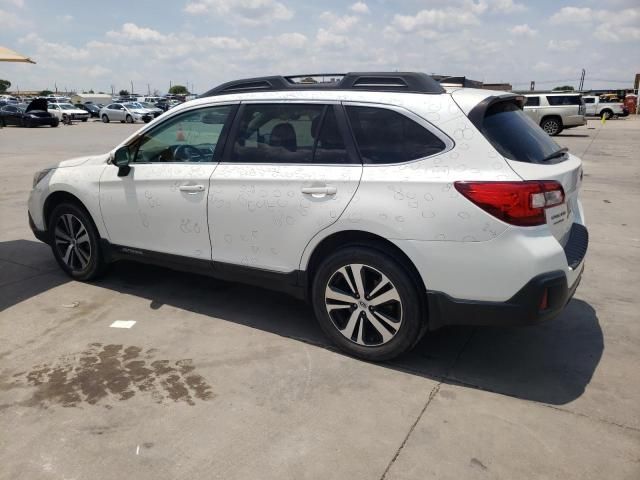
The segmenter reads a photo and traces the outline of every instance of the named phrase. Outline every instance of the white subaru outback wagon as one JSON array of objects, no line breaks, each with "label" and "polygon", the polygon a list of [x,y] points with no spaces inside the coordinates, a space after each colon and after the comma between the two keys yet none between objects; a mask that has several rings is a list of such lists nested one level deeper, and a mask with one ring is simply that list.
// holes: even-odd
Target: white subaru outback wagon
[{"label": "white subaru outback wagon", "polygon": [[284,291],[310,301],[323,330],[343,351],[370,360],[386,360],[412,348],[426,331],[449,325],[529,325],[558,316],[573,295],[582,274],[588,240],[579,193],[582,180],[581,160],[560,147],[522,111],[524,96],[469,88],[445,88],[425,73],[347,73],[326,83],[278,76],[241,80],[224,84],[150,122],[107,154],[71,159],[35,175],[29,202],[29,222],[37,238],[49,244],[61,268],[75,280],[92,280],[112,261],[131,259]]}]

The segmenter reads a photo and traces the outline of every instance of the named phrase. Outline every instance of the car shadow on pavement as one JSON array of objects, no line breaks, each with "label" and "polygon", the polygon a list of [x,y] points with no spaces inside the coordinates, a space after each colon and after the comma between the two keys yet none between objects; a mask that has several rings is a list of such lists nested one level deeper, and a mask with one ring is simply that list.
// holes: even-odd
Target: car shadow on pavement
[{"label": "car shadow on pavement", "polygon": [[[514,328],[449,327],[427,334],[413,351],[391,362],[383,363],[386,367],[444,382],[476,388],[534,401],[557,405],[566,404],[581,396],[592,377],[604,350],[603,335],[596,312],[589,304],[582,300],[573,299],[558,319],[537,326]],[[128,262],[119,262],[111,266],[106,276],[94,282],[98,287],[147,299],[150,309],[160,309],[165,305],[208,316],[214,321],[221,320],[235,323],[335,351],[333,346],[316,323],[311,308],[302,302],[280,293],[158,267]],[[0,286],[0,310],[69,281],[65,276],[53,274],[44,274],[29,281],[17,281],[5,287]],[[34,268],[50,268],[51,253],[46,245],[33,241],[21,240],[13,242],[0,242],[0,260],[8,255],[30,254]],[[111,300],[118,303],[118,295]]]}]

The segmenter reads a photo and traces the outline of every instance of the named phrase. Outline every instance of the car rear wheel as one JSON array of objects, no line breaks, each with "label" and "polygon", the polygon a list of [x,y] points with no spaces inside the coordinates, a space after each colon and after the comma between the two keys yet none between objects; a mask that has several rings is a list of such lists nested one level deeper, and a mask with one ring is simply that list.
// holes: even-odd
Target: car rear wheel
[{"label": "car rear wheel", "polygon": [[57,119],[53,119],[55,120],[51,123],[51,127],[58,127],[59,123],[59,120]]},{"label": "car rear wheel", "polygon": [[348,247],[337,252],[326,259],[319,267],[313,281],[312,292],[312,301],[315,314],[322,328],[338,347],[347,353],[367,360],[380,361],[395,357],[411,349],[420,338],[424,322],[422,294],[406,268],[393,258],[377,250],[365,247]]},{"label": "car rear wheel", "polygon": [[94,279],[103,272],[105,265],[100,246],[98,232],[90,216],[84,208],[72,203],[64,203],[56,206],[50,217],[48,227],[50,234],[50,242],[55,258],[62,269],[72,278],[83,281]]},{"label": "car rear wheel", "polygon": [[31,121],[28,118],[24,118],[22,121],[22,126],[28,128],[32,127]]},{"label": "car rear wheel", "polygon": [[105,114],[103,115],[102,116],[102,122],[105,123],[109,123],[110,120],[109,119],[107,115]]},{"label": "car rear wheel", "polygon": [[610,110],[603,110],[601,113],[601,118],[607,120],[613,117],[613,112]]},{"label": "car rear wheel", "polygon": [[87,122],[88,119],[87,118],[83,118],[82,121],[83,122]]},{"label": "car rear wheel", "polygon": [[547,118],[543,120],[541,124],[541,128],[550,136],[554,136],[558,134],[562,131],[562,127],[561,123],[559,119],[555,117],[550,117],[552,118]]},{"label": "car rear wheel", "polygon": [[125,119],[126,123],[134,123],[133,117],[131,115],[127,115]]}]

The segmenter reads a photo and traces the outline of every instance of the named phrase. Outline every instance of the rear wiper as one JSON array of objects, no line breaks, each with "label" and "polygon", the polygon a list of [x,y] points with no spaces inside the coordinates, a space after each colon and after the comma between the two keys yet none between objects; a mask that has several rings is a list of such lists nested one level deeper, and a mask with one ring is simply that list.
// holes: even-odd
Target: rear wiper
[{"label": "rear wiper", "polygon": [[558,157],[562,156],[569,151],[567,147],[564,147],[550,154],[542,159],[541,162],[545,162]]}]

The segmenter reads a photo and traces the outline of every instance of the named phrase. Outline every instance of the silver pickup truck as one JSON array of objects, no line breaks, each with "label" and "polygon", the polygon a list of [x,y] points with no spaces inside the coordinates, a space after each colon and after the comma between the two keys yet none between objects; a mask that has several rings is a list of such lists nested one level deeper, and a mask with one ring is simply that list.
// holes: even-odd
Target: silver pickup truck
[{"label": "silver pickup truck", "polygon": [[526,100],[524,107],[524,112],[538,124],[548,134],[552,136],[559,134],[563,129],[578,127],[586,124],[585,113],[585,105],[580,94],[564,92],[562,93],[537,93],[525,94]]},{"label": "silver pickup truck", "polygon": [[624,103],[618,100],[613,100],[596,96],[583,96],[583,100],[585,103],[587,116],[596,116],[608,119],[614,117],[626,117],[629,113],[628,109],[625,107]]}]

